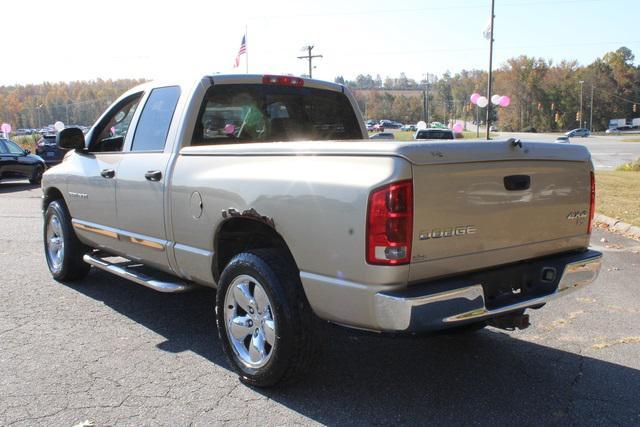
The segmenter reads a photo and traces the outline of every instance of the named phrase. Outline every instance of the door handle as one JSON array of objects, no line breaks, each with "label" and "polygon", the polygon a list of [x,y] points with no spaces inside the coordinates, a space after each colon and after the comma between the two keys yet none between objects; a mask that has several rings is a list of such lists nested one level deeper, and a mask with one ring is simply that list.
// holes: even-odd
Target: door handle
[{"label": "door handle", "polygon": [[157,170],[153,171],[147,171],[145,174],[145,178],[150,181],[160,181],[162,177],[162,175],[161,171]]},{"label": "door handle", "polygon": [[512,175],[504,177],[504,184],[505,188],[509,191],[521,191],[526,190],[530,188],[530,176],[526,175]]},{"label": "door handle", "polygon": [[111,169],[103,169],[100,173],[102,177],[107,178],[114,178],[115,176],[115,170]]}]

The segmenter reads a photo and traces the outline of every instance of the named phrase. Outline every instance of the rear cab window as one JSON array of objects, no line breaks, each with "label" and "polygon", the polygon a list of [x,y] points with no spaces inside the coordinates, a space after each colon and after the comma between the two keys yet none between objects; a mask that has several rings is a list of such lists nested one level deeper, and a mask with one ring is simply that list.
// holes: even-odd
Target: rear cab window
[{"label": "rear cab window", "polygon": [[452,131],[446,130],[423,130],[418,132],[415,139],[439,139],[450,140],[454,139]]},{"label": "rear cab window", "polygon": [[143,108],[137,123],[131,146],[131,151],[162,151],[165,146],[168,132],[180,94],[180,88],[177,86],[169,86],[167,87],[155,88],[151,92]]},{"label": "rear cab window", "polygon": [[192,139],[192,145],[228,144],[246,142],[262,142],[324,140],[347,140],[362,139],[361,131],[354,111],[348,99],[343,93],[313,88],[298,88],[253,84],[228,84],[212,86],[208,91],[202,103]]}]

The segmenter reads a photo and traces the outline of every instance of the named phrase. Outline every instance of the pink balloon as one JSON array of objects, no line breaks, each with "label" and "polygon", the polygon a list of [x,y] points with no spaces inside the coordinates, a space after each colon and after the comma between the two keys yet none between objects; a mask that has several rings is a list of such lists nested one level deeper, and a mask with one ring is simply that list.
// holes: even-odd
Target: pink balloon
[{"label": "pink balloon", "polygon": [[507,107],[510,103],[510,97],[505,95],[501,97],[499,105],[502,107]]},{"label": "pink balloon", "polygon": [[223,130],[225,134],[229,135],[234,133],[236,129],[235,125],[231,124],[226,124]]},{"label": "pink balloon", "polygon": [[470,100],[472,102],[470,103],[477,104],[478,99],[482,96],[478,93],[474,93],[470,96]]},{"label": "pink balloon", "polygon": [[10,133],[12,129],[11,125],[7,123],[3,123],[1,126],[1,131],[6,133]]},{"label": "pink balloon", "polygon": [[454,134],[455,133],[461,133],[463,129],[463,128],[462,124],[458,123],[456,123],[453,127]]}]

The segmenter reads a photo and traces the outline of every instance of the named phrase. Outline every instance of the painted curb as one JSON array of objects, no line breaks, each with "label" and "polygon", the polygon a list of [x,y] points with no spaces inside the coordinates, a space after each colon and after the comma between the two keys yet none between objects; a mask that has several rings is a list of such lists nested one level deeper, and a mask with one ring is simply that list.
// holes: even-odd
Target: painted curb
[{"label": "painted curb", "polygon": [[607,225],[610,229],[630,236],[636,239],[640,239],[640,227],[629,224],[602,214],[596,213],[594,218],[595,222]]}]

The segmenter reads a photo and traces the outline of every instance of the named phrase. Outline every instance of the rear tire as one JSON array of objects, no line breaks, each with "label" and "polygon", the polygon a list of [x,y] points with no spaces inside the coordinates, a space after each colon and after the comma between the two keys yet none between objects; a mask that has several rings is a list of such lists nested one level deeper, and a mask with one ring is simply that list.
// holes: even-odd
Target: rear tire
[{"label": "rear tire", "polygon": [[274,249],[260,249],[237,254],[225,268],[220,279],[216,299],[216,318],[219,337],[228,360],[243,382],[253,386],[264,387],[293,382],[301,378],[313,362],[315,345],[313,314],[304,294],[296,267],[280,252]]},{"label": "rear tire", "polygon": [[74,231],[71,223],[71,219],[66,206],[62,200],[54,200],[47,207],[45,212],[43,232],[45,257],[50,271],[54,279],[61,282],[77,280],[85,277],[88,273],[91,266],[83,261],[83,257],[90,249],[79,241]]}]

